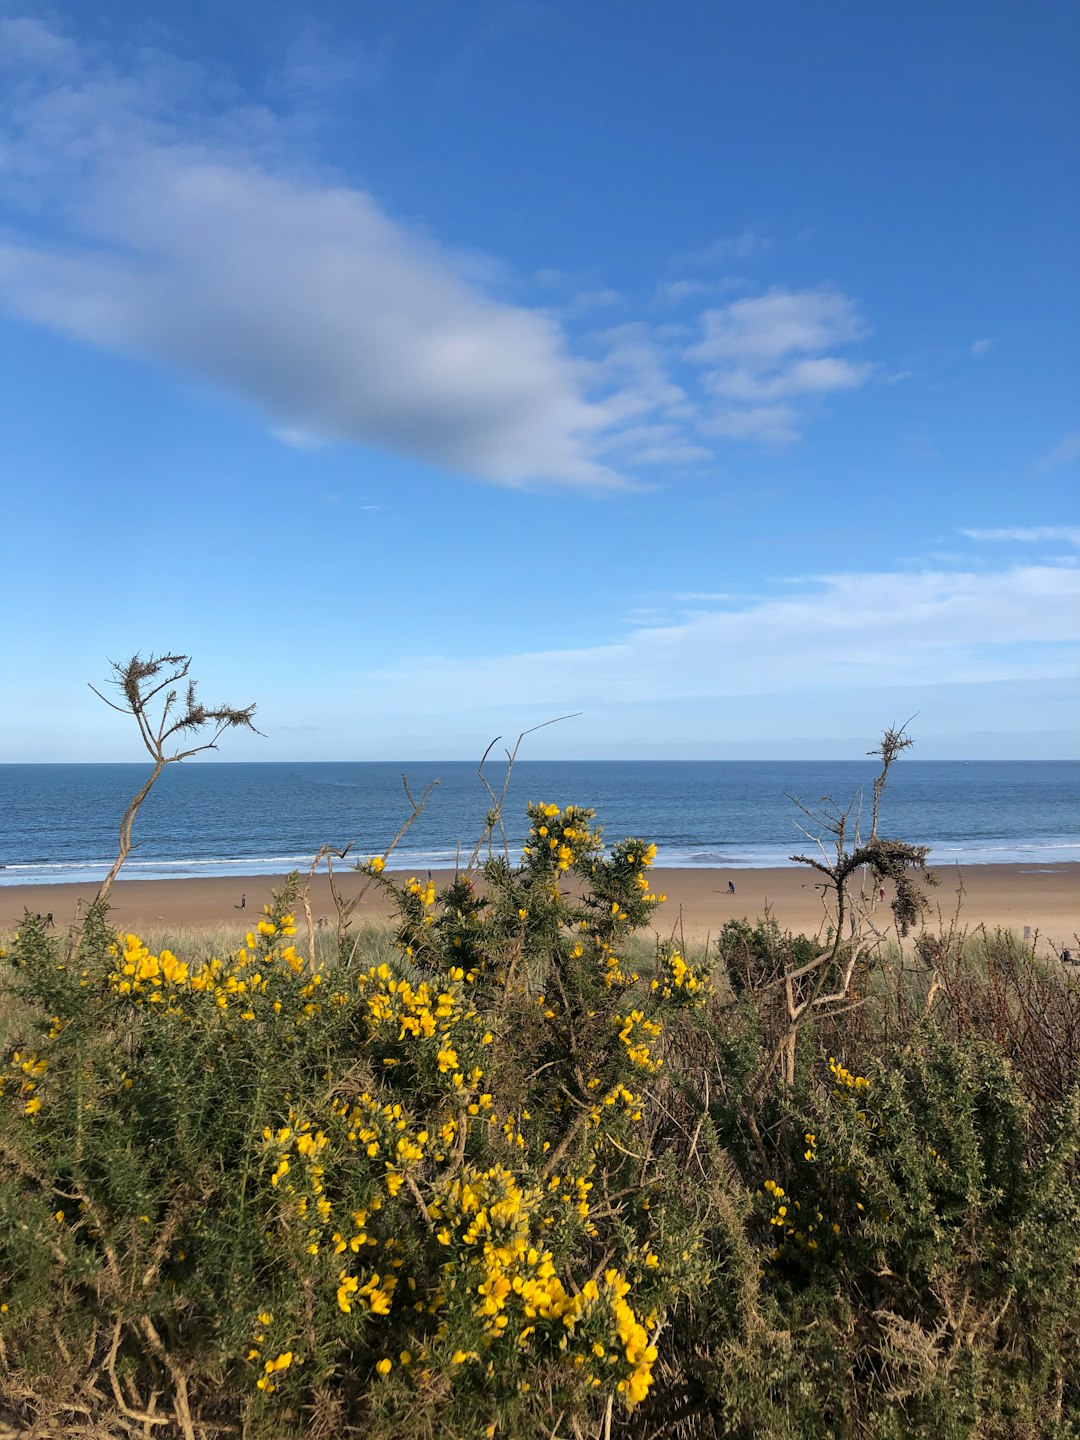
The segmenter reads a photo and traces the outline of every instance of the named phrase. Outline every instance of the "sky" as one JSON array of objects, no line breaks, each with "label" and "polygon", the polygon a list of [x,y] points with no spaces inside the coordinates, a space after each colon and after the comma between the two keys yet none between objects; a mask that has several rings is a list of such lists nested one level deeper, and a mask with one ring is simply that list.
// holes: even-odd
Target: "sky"
[{"label": "sky", "polygon": [[0,4],[0,480],[3,489],[0,762],[139,760],[136,731],[89,690],[134,651],[188,653],[207,703],[256,704],[260,734],[225,737],[222,760],[477,759],[491,739],[572,715],[525,738],[528,758],[826,758],[864,755],[886,726],[908,720],[921,759],[1080,758],[1080,91],[1080,9],[1054,0],[834,1],[484,0],[211,0]]}]

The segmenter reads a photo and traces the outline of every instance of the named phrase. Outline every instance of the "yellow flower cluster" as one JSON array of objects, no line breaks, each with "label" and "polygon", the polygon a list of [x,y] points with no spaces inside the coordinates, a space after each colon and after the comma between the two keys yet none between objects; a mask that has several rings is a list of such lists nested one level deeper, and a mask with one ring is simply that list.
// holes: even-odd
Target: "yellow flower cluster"
[{"label": "yellow flower cluster", "polygon": [[667,900],[666,894],[651,892],[649,879],[645,872],[653,864],[658,849],[653,842],[643,848],[627,851],[625,857],[628,864],[641,867],[634,878],[634,883],[639,890],[643,892],[643,899],[650,904],[660,904]]},{"label": "yellow flower cluster", "polygon": [[293,1351],[286,1351],[281,1353],[274,1359],[267,1359],[264,1363],[264,1373],[256,1382],[258,1388],[272,1394],[277,1387],[272,1378],[276,1374],[289,1368],[293,1361]]},{"label": "yellow flower cluster", "polygon": [[325,1242],[325,1232],[332,1219],[333,1205],[324,1192],[325,1167],[322,1159],[330,1141],[325,1132],[289,1109],[289,1124],[275,1130],[265,1126],[262,1133],[264,1145],[271,1159],[276,1159],[276,1165],[269,1177],[269,1185],[287,1199],[289,1218],[305,1229],[300,1239],[309,1255],[317,1256]]},{"label": "yellow flower cluster", "polygon": [[608,942],[600,940],[598,944],[599,955],[602,963],[602,976],[606,987],[610,989],[616,987],[628,987],[636,983],[640,979],[639,975],[635,970],[627,974],[622,970],[621,961]]},{"label": "yellow flower cluster", "polygon": [[477,1010],[467,1002],[460,987],[466,979],[460,969],[453,971],[447,987],[436,990],[425,981],[416,986],[396,976],[388,965],[381,964],[360,975],[358,982],[366,1004],[370,1044],[384,1068],[393,1069],[404,1057],[425,1065],[433,1076],[446,1077],[447,1087],[460,1092],[478,1088],[484,1072],[479,1062],[484,1048],[494,1040]]},{"label": "yellow flower cluster", "polygon": [[[447,1288],[460,1281],[473,1298],[473,1313],[482,1323],[488,1344],[503,1340],[521,1350],[530,1350],[539,1342],[554,1343],[592,1387],[612,1382],[630,1409],[644,1398],[650,1388],[656,1351],[626,1298],[631,1286],[614,1267],[605,1271],[602,1285],[592,1278],[572,1294],[557,1274],[551,1252],[536,1243],[531,1233],[543,1199],[539,1189],[523,1190],[512,1173],[500,1165],[483,1172],[472,1171],[447,1183],[429,1208],[439,1239],[453,1257],[443,1266]],[[479,1357],[477,1353],[457,1350],[451,1362],[459,1365]],[[586,1210],[590,1181],[574,1181]],[[559,1177],[553,1177],[556,1189],[564,1183]]]},{"label": "yellow flower cluster", "polygon": [[[769,1225],[779,1227],[783,1230],[786,1226],[789,1210],[786,1193],[778,1183],[771,1179],[767,1179],[764,1183],[764,1192],[771,1196],[774,1203],[774,1213],[770,1218]],[[780,1252],[776,1250],[772,1258],[776,1258]]]},{"label": "yellow flower cluster", "polygon": [[[191,967],[165,948],[156,956],[136,934],[126,934],[122,949],[112,945],[109,950],[117,965],[107,976],[108,988],[115,994],[131,998],[135,1004],[156,1004],[172,1014],[184,1015],[182,1000],[187,996],[206,995],[221,1012],[237,1004],[242,1008],[241,1020],[255,1020],[251,1005],[253,997],[267,994],[272,981],[281,975],[294,981],[303,978],[308,964],[291,943],[280,947],[279,941],[295,935],[295,919],[289,914],[278,923],[265,916],[246,937],[246,944],[226,962],[218,958]],[[322,982],[322,974],[316,970],[295,992],[300,1018],[309,1018],[321,1007],[312,998]],[[280,998],[273,1003],[274,1013],[282,1013]]]},{"label": "yellow flower cluster", "polygon": [[362,1286],[356,1277],[343,1269],[339,1274],[339,1283],[337,1291],[337,1303],[343,1313],[350,1314],[356,1305],[374,1315],[386,1316],[390,1313],[394,1293],[398,1284],[396,1276],[382,1276],[377,1272],[373,1273]]},{"label": "yellow flower cluster", "polygon": [[[603,1112],[606,1107],[613,1107],[620,1103],[624,1112],[634,1122],[641,1121],[640,1098],[620,1083],[616,1083],[601,1097],[597,1097],[597,1102],[589,1113],[589,1123],[593,1126],[599,1126],[603,1117]],[[597,1090],[601,1082],[598,1077],[593,1077],[586,1083],[589,1090]]]},{"label": "yellow flower cluster", "polygon": [[409,894],[418,898],[425,909],[429,909],[434,906],[436,897],[436,888],[433,880],[429,879],[423,886],[416,877],[411,877],[406,885],[406,889]]},{"label": "yellow flower cluster", "polygon": [[36,1054],[14,1049],[9,1063],[10,1075],[0,1075],[0,1098],[5,1095],[8,1085],[14,1082],[17,1087],[17,1094],[22,1103],[23,1114],[32,1119],[40,1112],[42,1103],[38,1091],[38,1081],[47,1074],[48,1062]]},{"label": "yellow flower cluster", "polygon": [[[593,1182],[587,1176],[561,1175],[555,1174],[548,1179],[548,1201],[557,1200],[564,1206],[572,1206],[576,1213],[583,1218],[588,1215],[590,1208],[588,1196],[593,1188]],[[555,1217],[545,1216],[542,1223],[548,1225]],[[592,1173],[591,1167],[588,1173]]]},{"label": "yellow flower cluster", "polygon": [[[117,970],[108,974],[110,988],[122,995],[146,993],[157,1004],[166,999],[169,990],[186,986],[190,981],[189,967],[180,961],[167,949],[154,956],[136,934],[127,934]],[[205,988],[204,967],[198,988]]]},{"label": "yellow flower cluster", "polygon": [[365,1091],[354,1103],[335,1102],[331,1107],[347,1127],[346,1136],[348,1142],[363,1150],[370,1159],[383,1158],[386,1185],[390,1195],[396,1195],[401,1186],[403,1175],[429,1155],[439,1164],[446,1158],[446,1147],[452,1144],[457,1132],[457,1122],[450,1118],[434,1131],[424,1128],[410,1130],[410,1120],[401,1103],[392,1100],[381,1102]]},{"label": "yellow flower cluster", "polygon": [[[398,1254],[401,1243],[392,1236],[381,1239],[368,1233],[370,1217],[383,1209],[383,1197],[376,1192],[365,1203],[364,1208],[350,1211],[351,1226],[346,1226],[336,1217],[334,1204],[326,1194],[324,1159],[333,1145],[324,1130],[290,1113],[290,1124],[275,1131],[265,1127],[262,1137],[276,1165],[268,1180],[286,1201],[280,1218],[287,1234],[299,1234],[299,1242],[308,1256],[317,1257],[324,1253],[360,1255],[367,1247],[382,1248],[382,1272],[398,1270],[403,1262]],[[386,1314],[397,1280],[391,1275],[376,1273],[363,1284],[346,1270],[339,1271],[338,1305],[347,1314],[357,1303],[376,1314]],[[366,1095],[367,1107],[358,1106],[348,1115],[346,1105],[331,1107],[336,1118],[357,1123],[378,1108]],[[385,1161],[384,1183],[390,1197],[397,1194],[403,1183],[403,1174],[392,1161]],[[396,1159],[400,1164],[406,1154],[412,1159],[423,1152],[405,1136],[397,1141]],[[375,1133],[362,1124],[348,1133],[350,1139],[363,1144],[363,1135]],[[390,1118],[404,1129],[407,1122],[400,1116]],[[417,1139],[427,1140],[426,1131]]]},{"label": "yellow flower cluster", "polygon": [[640,1009],[634,1009],[626,1017],[615,1015],[615,1022],[619,1027],[619,1039],[626,1048],[628,1057],[632,1064],[646,1071],[654,1071],[662,1065],[662,1059],[653,1056],[650,1041],[655,1040],[661,1033],[661,1024],[648,1020]]},{"label": "yellow flower cluster", "polygon": [[696,970],[687,963],[680,951],[662,948],[657,958],[657,975],[651,983],[651,990],[666,999],[675,998],[695,1008],[704,1006],[711,981],[707,970]]},{"label": "yellow flower cluster", "polygon": [[[273,1377],[290,1368],[294,1360],[293,1350],[285,1350],[278,1353],[276,1357],[263,1360],[262,1372],[256,1382],[256,1387],[267,1394],[271,1394],[278,1388]],[[264,1331],[274,1323],[274,1316],[272,1312],[266,1311],[257,1315],[256,1324],[258,1331],[253,1338],[253,1343],[246,1356],[248,1363],[264,1359],[260,1347],[265,1343],[266,1337]]]},{"label": "yellow flower cluster", "polygon": [[859,1091],[869,1089],[871,1083],[867,1078],[855,1075],[847,1069],[833,1057],[829,1056],[828,1065],[838,1091]]},{"label": "yellow flower cluster", "polygon": [[[812,1211],[813,1219],[808,1221],[802,1214],[801,1202],[790,1199],[780,1185],[770,1179],[764,1182],[764,1192],[772,1197],[774,1211],[769,1223],[779,1229],[781,1233],[777,1246],[770,1252],[770,1259],[775,1261],[781,1257],[789,1241],[811,1253],[819,1250],[821,1238],[830,1239],[840,1234],[840,1225],[836,1223],[826,1224],[823,1212],[819,1210]],[[816,1138],[812,1133],[805,1137],[811,1143]],[[862,1211],[861,1203],[857,1208]]]},{"label": "yellow flower cluster", "polygon": [[625,1298],[630,1289],[630,1284],[615,1271],[609,1269],[605,1274],[605,1282],[613,1292],[611,1302],[618,1338],[623,1347],[627,1365],[631,1367],[630,1374],[617,1381],[617,1391],[624,1394],[629,1408],[645,1400],[652,1381],[652,1365],[657,1357],[656,1348],[649,1343],[648,1335]]},{"label": "yellow flower cluster", "polygon": [[590,812],[571,806],[564,811],[554,804],[529,805],[528,812],[533,824],[528,840],[523,849],[523,857],[544,868],[549,867],[557,873],[566,873],[585,851],[596,846],[600,839],[600,829],[591,830],[588,823]]}]

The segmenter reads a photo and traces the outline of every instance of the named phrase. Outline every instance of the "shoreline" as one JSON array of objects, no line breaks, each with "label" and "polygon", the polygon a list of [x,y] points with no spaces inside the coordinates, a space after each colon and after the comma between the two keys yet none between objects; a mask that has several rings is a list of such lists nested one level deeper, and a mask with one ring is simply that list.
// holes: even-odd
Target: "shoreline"
[{"label": "shoreline", "polygon": [[[1036,867],[1017,863],[937,867],[938,885],[930,891],[930,926],[950,923],[959,908],[959,925],[971,930],[980,925],[1023,932],[1025,926],[1053,949],[1080,947],[1080,864],[1080,860]],[[652,928],[662,935],[680,931],[691,941],[702,941],[732,919],[757,920],[770,912],[783,929],[814,934],[823,921],[820,876],[806,866],[733,870],[656,867],[651,873],[654,890],[669,897],[653,916]],[[239,933],[260,915],[263,904],[285,876],[254,875],[156,880],[117,880],[111,894],[111,913],[118,927],[149,932],[172,926],[192,930],[234,925]],[[66,928],[97,893],[98,882],[0,887],[0,935],[18,927],[24,911],[53,915],[56,926]],[[372,882],[354,913],[356,923],[385,923],[391,912],[381,889]],[[334,912],[326,873],[316,875],[310,886],[313,917],[332,920]],[[336,876],[341,892],[351,898],[367,880],[347,870]],[[883,928],[892,922],[887,898],[875,906]],[[439,886],[454,876],[452,870],[436,869],[430,872]],[[401,882],[414,872],[387,870],[387,875]]]}]

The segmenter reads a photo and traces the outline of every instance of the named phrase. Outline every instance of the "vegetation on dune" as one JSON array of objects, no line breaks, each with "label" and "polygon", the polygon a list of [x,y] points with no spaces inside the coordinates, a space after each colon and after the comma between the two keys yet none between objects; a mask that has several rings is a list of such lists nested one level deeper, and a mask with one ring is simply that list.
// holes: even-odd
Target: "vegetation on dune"
[{"label": "vegetation on dune", "polygon": [[380,854],[359,863],[359,879],[388,891],[398,920],[385,935],[320,932],[317,956],[304,944],[305,885],[295,876],[236,948],[177,953],[113,931],[103,902],[66,938],[28,916],[0,966],[15,1028],[0,1081],[0,1406],[38,1435],[105,1436],[604,1437],[1058,1437],[1080,1437],[1080,1369],[1074,1342],[1080,1296],[1080,999],[1076,985],[1006,937],[920,933],[907,955],[886,952],[863,918],[840,852],[829,860],[849,916],[825,940],[785,936],[773,922],[729,924],[708,956],[665,940],[641,951],[660,899],[649,882],[654,848],[639,838],[606,847],[589,810],[530,804],[531,835],[519,866],[496,854],[440,890],[418,877],[396,886]]}]

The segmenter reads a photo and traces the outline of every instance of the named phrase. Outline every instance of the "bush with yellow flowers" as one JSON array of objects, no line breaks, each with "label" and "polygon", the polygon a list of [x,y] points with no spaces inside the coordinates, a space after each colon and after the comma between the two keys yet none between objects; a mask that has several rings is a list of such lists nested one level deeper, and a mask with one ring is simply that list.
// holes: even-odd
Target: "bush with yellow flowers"
[{"label": "bush with yellow flowers", "polygon": [[1080,1045],[1070,1052],[1070,992],[1047,989],[1042,1014],[1057,1043],[1047,1050],[968,1033],[980,1011],[927,988],[899,1026],[896,997],[868,991],[862,1006],[806,1024],[797,1036],[793,1085],[766,1067],[777,1037],[776,976],[817,950],[769,922],[729,927],[710,955],[658,938],[651,959],[635,941],[664,899],[651,880],[656,848],[634,837],[608,848],[590,810],[535,803],[520,865],[498,857],[444,885],[388,872],[381,856],[360,867],[392,900],[397,917],[382,954],[356,964],[346,935],[336,963],[316,965],[297,942],[298,884],[293,878],[231,952],[202,962],[149,945],[96,909],[67,941],[28,915],[0,965],[3,989],[20,1007],[0,1069],[0,1406],[42,1434],[209,1437],[589,1437],[798,1440],[838,1436],[1078,1440],[1080,1373],[1071,1341],[1080,1299]]},{"label": "bush with yellow flowers", "polygon": [[[274,899],[234,953],[197,963],[110,929],[107,915],[95,911],[70,950],[28,917],[12,947],[7,978],[35,1018],[11,1058],[0,1098],[0,1251],[4,1267],[3,1353],[44,1416],[115,1410],[120,1425],[156,1405],[171,1425],[237,1425],[253,1435],[303,1433],[315,1412],[380,1433],[477,1433],[550,1433],[551,1408],[590,1426],[611,1406],[627,1420],[652,1391],[659,1335],[671,1306],[708,1278],[686,1197],[642,1184],[652,1091],[664,1078],[666,996],[619,959],[622,948],[660,903],[648,880],[656,848],[631,840],[605,854],[588,810],[532,805],[531,832],[520,867],[499,859],[443,888],[366,863],[398,909],[396,937],[379,964],[315,968],[296,946],[296,881]],[[75,1363],[56,1371],[57,1335]]]}]

